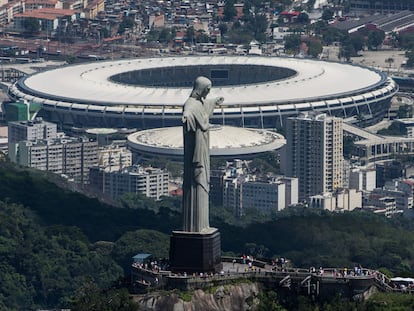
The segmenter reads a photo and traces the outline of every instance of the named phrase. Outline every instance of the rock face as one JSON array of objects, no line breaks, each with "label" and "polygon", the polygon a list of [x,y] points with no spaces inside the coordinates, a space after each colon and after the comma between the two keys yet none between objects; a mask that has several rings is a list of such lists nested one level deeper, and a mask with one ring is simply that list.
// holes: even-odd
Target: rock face
[{"label": "rock face", "polygon": [[207,290],[197,290],[190,292],[180,293],[175,291],[163,292],[154,292],[140,296],[136,296],[134,300],[140,304],[140,310],[151,311],[197,311],[201,310],[206,311],[240,311],[255,310],[259,302],[258,296],[259,288],[257,283],[241,283],[236,285],[228,285],[215,287]]}]

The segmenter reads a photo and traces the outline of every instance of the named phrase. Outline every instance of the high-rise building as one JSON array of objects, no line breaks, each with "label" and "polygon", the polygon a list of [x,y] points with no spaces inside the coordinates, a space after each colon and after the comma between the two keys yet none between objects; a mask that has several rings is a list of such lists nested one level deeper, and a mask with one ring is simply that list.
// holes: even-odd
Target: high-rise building
[{"label": "high-rise building", "polygon": [[372,191],[375,187],[376,189],[376,172],[374,168],[360,167],[353,167],[350,171],[349,184],[349,188],[366,191]]},{"label": "high-rise building", "polygon": [[121,146],[114,144],[111,145],[108,145],[104,147],[101,147],[98,153],[98,162],[100,167],[110,168],[110,170],[118,170],[124,167],[132,166],[132,152],[124,146]]},{"label": "high-rise building", "polygon": [[297,117],[288,118],[286,132],[287,143],[286,148],[286,153],[284,159],[285,172],[287,176],[293,177],[297,177],[299,181],[299,200],[306,200],[311,196],[326,192],[330,192],[342,187],[343,161],[343,140],[342,119],[328,116],[324,114],[312,112],[301,114]]},{"label": "high-rise building", "polygon": [[118,197],[126,193],[141,193],[148,197],[158,200],[163,196],[168,196],[169,173],[158,168],[148,167],[143,167],[135,165],[111,172],[110,167],[103,168],[97,167],[91,168],[90,173],[90,185],[97,190],[102,192],[114,198]]},{"label": "high-rise building", "polygon": [[309,199],[309,207],[314,208],[320,208],[335,212],[353,211],[356,208],[362,208],[362,191],[354,189],[342,189],[331,193],[333,192],[328,192],[312,196]]},{"label": "high-rise building", "polygon": [[225,169],[219,169],[215,170],[211,170],[210,173],[210,187],[209,198],[211,203],[217,206],[222,206],[223,204],[223,181],[225,173]]},{"label": "high-rise building", "polygon": [[57,125],[53,123],[44,121],[40,118],[36,118],[35,120],[23,121],[16,121],[8,123],[8,135],[9,143],[16,143],[25,140],[48,139],[57,137]]},{"label": "high-rise building", "polygon": [[286,199],[285,195],[286,190],[285,183],[278,180],[270,181],[259,181],[249,180],[248,176],[240,176],[236,177],[224,178],[223,193],[223,204],[225,208],[233,210],[236,216],[240,217],[244,215],[247,209],[255,209],[263,213],[275,212],[283,210],[286,206]]},{"label": "high-rise building", "polygon": [[62,174],[81,182],[85,182],[88,180],[90,167],[97,165],[98,161],[97,152],[98,154],[98,145],[96,141],[91,141],[85,138],[69,138],[64,138],[31,140],[33,141],[26,140],[22,141],[17,144],[18,156],[14,159],[16,163],[24,166],[31,167],[41,170],[45,170],[53,172],[57,174]]},{"label": "high-rise building", "polygon": [[210,195],[214,192],[212,203],[222,205],[228,210],[232,210],[237,217],[243,216],[247,210],[254,209],[259,212],[266,214],[283,210],[286,207],[298,203],[298,179],[279,175],[257,175],[249,172],[249,162],[236,159],[232,162],[227,162],[227,167],[216,171],[210,177]]},{"label": "high-rise building", "polygon": [[24,141],[31,141],[47,139],[53,139],[57,138],[57,125],[53,123],[44,121],[40,118],[36,118],[35,120],[23,121],[14,121],[8,123],[8,154],[10,159],[14,162],[19,163],[19,152],[18,148],[19,142]]},{"label": "high-rise building", "polygon": [[279,181],[285,184],[285,206],[288,207],[289,205],[293,205],[298,203],[298,180],[299,179],[290,177],[283,176],[277,179],[279,180]]}]

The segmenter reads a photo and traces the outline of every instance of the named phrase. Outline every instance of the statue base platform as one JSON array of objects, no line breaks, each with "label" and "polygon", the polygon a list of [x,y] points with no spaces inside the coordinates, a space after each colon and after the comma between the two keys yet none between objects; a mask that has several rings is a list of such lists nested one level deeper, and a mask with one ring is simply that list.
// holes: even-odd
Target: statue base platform
[{"label": "statue base platform", "polygon": [[216,273],[222,271],[221,254],[221,242],[219,230],[215,228],[210,228],[202,232],[173,231],[172,235],[170,238],[170,267],[172,272],[181,273],[185,272],[188,274],[204,272],[202,273]]}]

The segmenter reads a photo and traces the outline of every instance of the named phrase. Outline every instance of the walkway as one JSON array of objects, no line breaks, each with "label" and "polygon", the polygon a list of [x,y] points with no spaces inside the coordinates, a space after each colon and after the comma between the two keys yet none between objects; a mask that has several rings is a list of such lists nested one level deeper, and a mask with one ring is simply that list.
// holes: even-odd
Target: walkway
[{"label": "walkway", "polygon": [[175,274],[170,271],[155,271],[149,270],[137,265],[133,265],[131,284],[134,289],[144,288],[177,289],[184,290],[205,289],[214,286],[231,284],[239,280],[248,280],[261,283],[270,288],[285,288],[289,290],[315,295],[329,295],[330,292],[339,292],[350,297],[363,293],[374,286],[383,291],[414,294],[414,288],[400,288],[383,274],[375,270],[354,268],[350,269],[346,268],[325,268],[322,270],[317,269],[289,268],[283,268],[255,260],[251,265],[247,263],[243,264],[240,258],[228,258],[223,258],[223,270],[219,273],[214,274],[204,273],[189,275],[185,274]]}]

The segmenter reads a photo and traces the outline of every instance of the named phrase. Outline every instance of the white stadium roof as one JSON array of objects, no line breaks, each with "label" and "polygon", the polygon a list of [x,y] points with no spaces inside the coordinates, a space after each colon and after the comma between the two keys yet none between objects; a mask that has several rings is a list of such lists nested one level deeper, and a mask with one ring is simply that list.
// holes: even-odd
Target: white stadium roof
[{"label": "white stadium roof", "polygon": [[214,110],[212,123],[245,127],[272,128],[283,126],[283,118],[294,116],[301,112],[313,110],[344,118],[354,117],[358,120],[372,123],[383,118],[388,110],[390,98],[398,91],[398,85],[383,73],[374,69],[349,64],[305,59],[252,56],[194,56],[182,57],[128,59],[97,62],[67,66],[37,73],[23,78],[8,88],[8,95],[15,100],[25,100],[43,105],[39,115],[64,127],[102,127],[151,128],[179,125],[181,121],[182,105],[190,94],[192,81],[199,75],[205,75],[214,81],[210,97],[220,96],[224,97],[224,104]]},{"label": "white stadium roof", "polygon": [[382,77],[375,71],[364,67],[352,66],[348,64],[288,58],[264,57],[227,57],[213,56],[211,57],[187,57],[134,59],[98,62],[63,67],[39,73],[28,77],[24,82],[25,87],[40,95],[44,94],[48,97],[64,98],[68,102],[101,102],[106,105],[136,105],[155,106],[159,105],[176,106],[182,105],[192,89],[188,87],[158,87],[127,85],[111,81],[110,77],[114,75],[127,72],[160,67],[183,66],[212,65],[252,65],[281,67],[293,69],[298,73],[287,79],[247,85],[218,87],[213,86],[211,96],[223,96],[225,100],[225,105],[262,104],[285,102],[299,99],[303,101],[307,99],[322,98],[344,94],[369,87],[381,81]]},{"label": "white stadium roof", "polygon": [[[284,137],[278,133],[266,130],[256,129],[241,128],[229,126],[212,125],[210,129],[210,152],[212,156],[224,156],[229,157],[250,155],[279,149],[285,145],[286,141]],[[183,131],[182,127],[166,127],[162,128],[139,131],[128,136],[128,145],[135,151],[142,153],[154,155],[179,156],[183,156]]]}]

